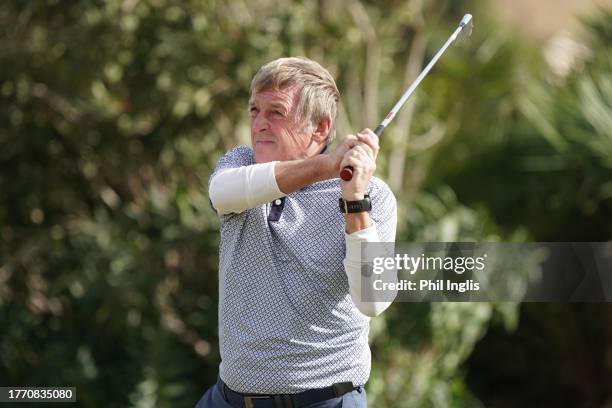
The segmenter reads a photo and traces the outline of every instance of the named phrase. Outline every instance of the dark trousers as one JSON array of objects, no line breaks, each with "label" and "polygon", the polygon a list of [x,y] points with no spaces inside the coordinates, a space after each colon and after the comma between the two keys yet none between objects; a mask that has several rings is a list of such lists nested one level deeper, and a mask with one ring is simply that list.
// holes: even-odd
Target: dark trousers
[{"label": "dark trousers", "polygon": [[[295,408],[367,408],[367,397],[364,387],[357,389],[347,393],[340,397],[330,399],[306,406],[299,407],[294,405]],[[195,408],[244,408],[244,405],[240,406],[235,406],[230,404],[225,396],[223,388],[223,384],[219,378],[216,384],[209,388],[204,394],[197,404]],[[274,407],[274,402],[271,400],[254,400],[253,408],[266,407]]]}]

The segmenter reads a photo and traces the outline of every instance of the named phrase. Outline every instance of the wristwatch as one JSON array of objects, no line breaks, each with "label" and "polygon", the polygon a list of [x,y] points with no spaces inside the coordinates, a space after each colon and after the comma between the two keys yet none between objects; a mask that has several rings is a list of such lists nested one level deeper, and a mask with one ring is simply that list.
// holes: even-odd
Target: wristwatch
[{"label": "wristwatch", "polygon": [[371,200],[368,194],[365,194],[363,200],[351,201],[346,201],[341,198],[339,200],[339,207],[341,212],[345,214],[352,213],[357,213],[362,212],[371,211],[372,207]]}]

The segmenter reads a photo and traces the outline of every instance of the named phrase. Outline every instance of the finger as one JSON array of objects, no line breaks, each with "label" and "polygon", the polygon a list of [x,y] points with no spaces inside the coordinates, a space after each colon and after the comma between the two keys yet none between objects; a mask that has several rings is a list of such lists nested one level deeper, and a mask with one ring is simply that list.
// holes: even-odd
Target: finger
[{"label": "finger", "polygon": [[357,133],[361,134],[366,135],[373,140],[377,140],[379,139],[377,135],[370,129],[369,128],[365,128],[361,131]]},{"label": "finger", "polygon": [[349,134],[345,136],[342,141],[344,143],[349,143],[358,141],[358,139],[357,135],[351,134]]},{"label": "finger", "polygon": [[353,172],[356,173],[360,173],[362,169],[362,163],[360,159],[354,156],[347,155],[345,156],[344,156],[341,163],[341,167],[343,168],[349,166],[353,168]]},{"label": "finger", "polygon": [[340,160],[343,155],[353,147],[359,143],[358,139],[355,135],[349,134],[342,138],[340,142],[336,147],[334,151],[335,156]]},{"label": "finger", "polygon": [[355,173],[364,173],[375,172],[376,166],[374,162],[369,161],[369,159],[364,160],[364,157],[360,156],[360,153],[354,153],[345,155],[341,163],[341,167],[351,166]]},{"label": "finger", "polygon": [[357,146],[346,153],[343,158],[341,166],[346,165],[342,163],[348,163],[355,168],[364,169],[375,169],[375,162],[366,151],[366,147],[362,146]]},{"label": "finger", "polygon": [[362,143],[349,150],[352,152],[357,152],[361,154],[365,158],[366,158],[371,161],[375,161],[376,155],[373,149],[368,145],[364,143]]},{"label": "finger", "polygon": [[367,128],[356,134],[359,141],[366,143],[376,152],[378,152],[379,148],[379,139],[377,135],[372,131],[368,128]]}]

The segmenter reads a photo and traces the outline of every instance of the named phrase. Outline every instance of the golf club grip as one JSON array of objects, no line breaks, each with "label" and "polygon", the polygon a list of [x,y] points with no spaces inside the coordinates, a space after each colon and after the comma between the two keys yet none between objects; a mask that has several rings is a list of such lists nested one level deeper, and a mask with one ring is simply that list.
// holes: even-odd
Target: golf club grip
[{"label": "golf club grip", "polygon": [[[353,170],[352,166],[346,166],[341,170],[340,174],[340,178],[345,181],[350,181],[352,178],[353,174]],[[374,132],[378,137],[380,137],[382,133],[385,128],[386,127],[382,125],[378,125]]]}]

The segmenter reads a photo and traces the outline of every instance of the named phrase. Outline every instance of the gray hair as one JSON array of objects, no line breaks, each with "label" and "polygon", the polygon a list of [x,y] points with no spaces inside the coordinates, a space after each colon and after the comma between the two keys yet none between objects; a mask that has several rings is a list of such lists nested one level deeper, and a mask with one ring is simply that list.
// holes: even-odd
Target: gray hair
[{"label": "gray hair", "polygon": [[252,80],[250,89],[251,95],[267,89],[280,89],[297,85],[299,90],[299,108],[303,118],[309,120],[312,124],[316,124],[325,117],[331,117],[331,127],[327,139],[327,144],[331,143],[336,133],[335,125],[337,114],[339,98],[339,91],[331,74],[318,63],[305,57],[287,57],[277,59],[268,63],[261,67]]}]

